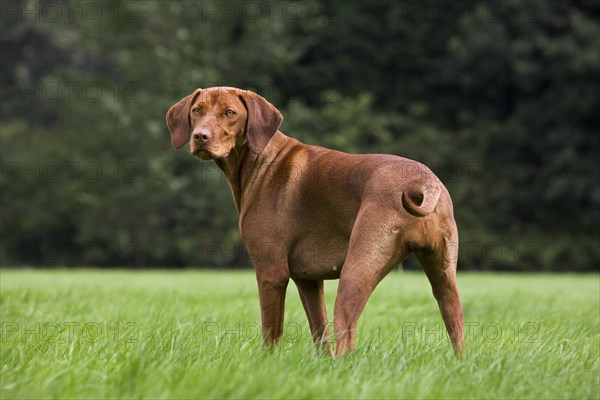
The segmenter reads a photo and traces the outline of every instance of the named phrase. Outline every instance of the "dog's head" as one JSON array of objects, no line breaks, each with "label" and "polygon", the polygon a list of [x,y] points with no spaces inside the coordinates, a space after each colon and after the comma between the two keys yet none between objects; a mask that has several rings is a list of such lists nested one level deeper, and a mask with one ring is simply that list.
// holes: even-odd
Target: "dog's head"
[{"label": "dog's head", "polygon": [[166,117],[167,125],[171,134],[173,146],[178,149],[184,146],[191,137],[190,150],[192,154],[204,160],[224,158],[237,146],[248,145],[253,154],[260,154],[271,138],[277,131],[283,120],[281,113],[271,104],[267,100],[253,92],[229,87],[215,87],[206,89],[198,89],[175,104],[168,111]]}]

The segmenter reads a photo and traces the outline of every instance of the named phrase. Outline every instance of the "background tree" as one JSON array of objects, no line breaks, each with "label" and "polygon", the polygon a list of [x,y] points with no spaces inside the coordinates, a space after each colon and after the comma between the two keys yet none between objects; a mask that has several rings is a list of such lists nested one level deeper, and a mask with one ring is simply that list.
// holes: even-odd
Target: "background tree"
[{"label": "background tree", "polygon": [[598,88],[600,79],[599,4],[593,1],[453,2],[442,1],[306,2],[52,2],[3,0],[0,34],[2,103],[0,228],[2,264],[203,267],[250,266],[238,236],[236,211],[224,179],[212,164],[198,162],[185,151],[172,151],[163,116],[170,105],[196,88],[223,85],[256,90],[277,105],[286,117],[281,130],[304,141],[352,152],[386,152],[413,158],[430,165],[446,184],[453,196],[461,238],[460,268],[520,270],[598,270],[600,217]]}]

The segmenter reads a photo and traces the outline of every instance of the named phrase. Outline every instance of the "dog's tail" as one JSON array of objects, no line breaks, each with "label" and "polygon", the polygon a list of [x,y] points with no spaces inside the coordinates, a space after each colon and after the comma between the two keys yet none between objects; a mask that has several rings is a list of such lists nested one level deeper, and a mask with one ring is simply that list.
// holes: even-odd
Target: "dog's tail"
[{"label": "dog's tail", "polygon": [[424,217],[434,210],[438,202],[441,192],[440,185],[435,181],[430,181],[408,192],[404,191],[402,194],[402,200],[403,206],[407,212],[416,217]]}]

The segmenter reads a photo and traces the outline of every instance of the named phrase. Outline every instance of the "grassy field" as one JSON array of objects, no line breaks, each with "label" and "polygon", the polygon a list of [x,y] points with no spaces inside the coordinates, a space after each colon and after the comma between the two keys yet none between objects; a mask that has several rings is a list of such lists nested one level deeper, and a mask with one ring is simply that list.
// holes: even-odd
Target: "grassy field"
[{"label": "grassy field", "polygon": [[[465,274],[459,276],[465,311],[468,359],[465,363],[454,359],[426,278],[421,273],[392,273],[378,286],[359,322],[357,353],[337,360],[315,354],[296,289],[291,282],[286,305],[286,328],[283,343],[271,352],[261,347],[257,291],[253,272],[229,272],[35,271],[1,270],[1,398],[325,398],[592,398],[600,398],[600,276]],[[326,283],[328,313],[332,315],[336,281]]]}]

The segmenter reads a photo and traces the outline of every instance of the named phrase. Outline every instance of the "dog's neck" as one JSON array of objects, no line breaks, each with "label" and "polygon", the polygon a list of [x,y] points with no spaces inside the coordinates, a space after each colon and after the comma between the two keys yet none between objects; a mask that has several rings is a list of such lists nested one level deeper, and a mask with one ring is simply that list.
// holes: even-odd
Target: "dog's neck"
[{"label": "dog's neck", "polygon": [[285,148],[284,143],[291,140],[281,132],[277,131],[262,152],[258,155],[251,152],[247,143],[238,144],[230,153],[227,157],[214,160],[215,164],[224,172],[230,186],[236,207],[240,216],[244,213],[244,198],[248,196],[256,185],[258,179],[261,179],[267,175],[260,172],[270,166],[280,154],[281,150]]},{"label": "dog's neck", "polygon": [[214,163],[222,170],[226,177],[230,187],[236,207],[239,213],[241,209],[241,200],[244,187],[244,182],[248,181],[248,176],[253,164],[257,161],[257,156],[252,153],[247,145],[237,146],[236,146],[227,157],[219,159],[214,159]]}]

